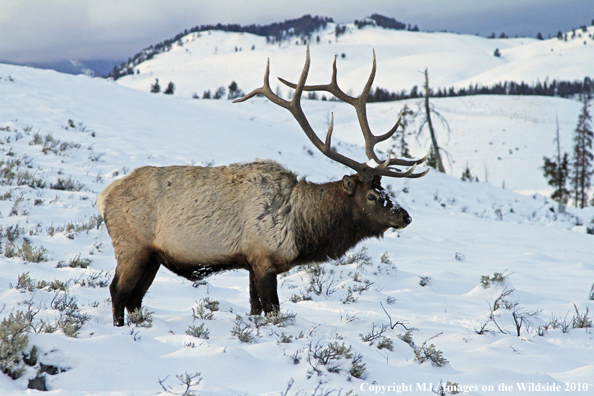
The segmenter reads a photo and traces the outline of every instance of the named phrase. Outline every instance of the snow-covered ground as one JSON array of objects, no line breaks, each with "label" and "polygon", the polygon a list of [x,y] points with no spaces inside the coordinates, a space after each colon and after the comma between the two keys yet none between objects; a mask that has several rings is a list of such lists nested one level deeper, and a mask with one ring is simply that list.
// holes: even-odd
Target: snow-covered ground
[{"label": "snow-covered ground", "polygon": [[[467,394],[593,394],[594,352],[591,328],[573,328],[579,317],[593,319],[594,303],[589,298],[594,280],[594,237],[585,231],[594,217],[594,208],[559,213],[556,204],[544,195],[548,190],[540,169],[543,155],[552,156],[557,113],[563,146],[568,152],[581,104],[570,99],[481,96],[434,100],[435,107],[449,122],[452,132],[448,142],[442,128],[441,136],[452,159],[450,176],[431,172],[420,180],[384,180],[414,219],[407,229],[361,243],[343,262],[323,264],[321,270],[298,268],[278,278],[282,313],[296,315],[284,325],[257,325],[249,317],[248,272],[219,273],[198,286],[161,268],[143,303],[153,314],[152,327],[113,327],[108,287],[116,263],[105,225],[98,225],[96,195],[112,181],[141,165],[215,165],[271,157],[315,182],[335,180],[349,171],[315,151],[290,114],[259,97],[238,105],[226,100],[193,100],[178,84],[180,95],[156,95],[122,86],[116,82],[0,64],[0,131],[2,171],[1,199],[0,320],[28,310],[34,317],[26,353],[35,345],[39,358],[17,381],[0,374],[0,395],[28,395],[27,384],[45,364],[61,372],[45,377],[52,395],[154,395],[164,391],[159,382],[180,395],[184,388],[175,375],[200,373],[201,382],[191,388],[201,395],[281,395],[308,394],[428,394],[449,382]],[[242,58],[247,78],[227,77],[221,64],[205,58],[198,75],[212,69],[212,83],[192,90],[214,89],[235,79],[245,91],[261,85],[265,57],[270,55],[273,76],[296,76],[303,62],[304,46],[294,51],[257,53],[266,43],[254,42],[253,58]],[[304,101],[304,108],[316,130],[325,131],[331,111],[335,116],[336,149],[360,161],[364,156],[353,108],[337,102]],[[371,64],[362,49],[368,41],[377,39],[378,71],[389,69],[382,58],[390,46],[376,38],[358,38],[353,34],[352,50],[339,65],[339,83],[361,87]],[[403,104],[416,108],[416,101],[369,104],[370,125],[377,134],[390,128]],[[43,333],[41,322],[53,326],[66,315],[75,297],[78,310],[71,309],[70,318],[89,317],[75,337],[67,337],[64,330]],[[332,61],[312,47],[312,83],[327,81]],[[486,62],[501,62],[482,43],[485,39],[439,33],[434,36],[445,45],[456,39],[483,48]],[[220,304],[210,319],[193,319],[207,298]],[[46,261],[24,260],[16,253],[28,242]],[[413,155],[423,155],[429,145],[425,137],[409,139]],[[342,357],[322,364],[317,355],[344,345]],[[493,41],[506,57],[506,47],[535,42],[528,39]],[[462,182],[459,177],[466,163],[482,182]],[[457,78],[445,77],[443,84],[452,84],[493,69],[489,66]],[[223,48],[233,36],[212,32],[221,37],[217,56],[236,56]],[[185,334],[191,326],[208,330],[208,339]],[[245,55],[255,37],[236,35]],[[31,291],[16,286],[23,273],[33,280]],[[53,291],[41,281],[67,283],[67,291]],[[252,342],[241,342],[232,330],[251,331]],[[308,290],[312,278],[324,286],[320,295]],[[363,340],[373,331],[384,333],[372,342]],[[480,279],[495,278],[497,272],[503,276],[483,287]],[[69,268],[69,262],[87,264],[88,268]],[[427,64],[417,61],[409,70],[423,69]],[[418,360],[426,351],[436,362]],[[351,38],[345,34],[333,48]],[[580,50],[592,51],[590,43]]]}]

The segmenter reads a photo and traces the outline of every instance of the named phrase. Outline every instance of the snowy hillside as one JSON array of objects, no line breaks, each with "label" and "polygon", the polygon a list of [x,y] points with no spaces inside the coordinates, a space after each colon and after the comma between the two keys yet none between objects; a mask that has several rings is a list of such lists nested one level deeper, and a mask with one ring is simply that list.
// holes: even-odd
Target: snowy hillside
[{"label": "snowy hillside", "polygon": [[[294,78],[302,66],[305,47],[263,50],[258,38],[211,33],[221,40],[202,61],[194,76],[200,83],[189,89],[190,69],[158,75],[158,56],[152,76],[148,63],[138,76],[122,79],[121,84],[139,87],[132,90],[116,82],[0,64],[1,217],[0,314],[5,329],[25,312],[32,321],[27,346],[23,347],[28,364],[17,361],[12,369],[25,369],[16,381],[0,373],[0,395],[26,395],[29,380],[40,375],[53,395],[165,395],[161,385],[180,395],[185,388],[175,376],[200,373],[191,389],[202,395],[271,395],[399,393],[429,395],[441,385],[472,395],[527,394],[541,388],[540,394],[590,395],[594,386],[594,359],[591,324],[594,303],[590,298],[594,275],[594,237],[586,232],[594,217],[594,208],[558,213],[556,205],[541,195],[513,193],[547,189],[539,168],[543,155],[551,155],[556,112],[567,151],[580,103],[560,98],[475,97],[436,99],[435,106],[449,121],[453,133],[446,147],[454,160],[450,176],[433,172],[417,180],[384,180],[414,220],[407,229],[361,243],[345,260],[310,268],[298,268],[278,278],[282,314],[292,317],[279,324],[264,324],[249,316],[248,272],[229,272],[210,277],[205,284],[193,284],[161,268],[143,304],[152,314],[152,327],[113,327],[108,287],[116,264],[111,241],[97,214],[96,195],[111,182],[141,165],[215,165],[271,157],[314,182],[336,180],[349,171],[316,152],[290,115],[260,97],[238,105],[226,100],[190,100],[192,90],[214,89],[235,79],[244,91],[260,85],[266,56],[271,58],[272,74]],[[324,47],[312,47],[312,83],[328,81],[332,55],[343,41],[353,40],[346,58],[339,62],[339,79],[347,87],[360,87],[370,67],[369,42],[376,30],[364,30]],[[338,102],[304,101],[304,108],[316,130],[325,130],[331,112],[336,113],[335,142],[339,151],[360,160],[364,157],[353,109]],[[374,131],[387,130],[406,102],[369,104],[369,118]],[[385,49],[378,40],[378,86],[402,77],[385,71],[402,68],[385,38]],[[485,63],[505,61],[494,57],[482,38],[436,34],[463,52],[460,41],[482,49]],[[149,95],[147,86],[155,77],[178,84],[180,95]],[[448,68],[443,84],[453,84],[494,69],[488,65],[462,74]],[[462,182],[459,177],[467,162],[473,172],[490,183]],[[243,47],[243,78],[229,64],[237,61],[233,46]],[[198,39],[165,55],[192,57],[190,47],[202,42]],[[413,154],[424,155],[428,143],[410,138]],[[427,65],[406,63],[410,80]],[[505,43],[521,45],[519,39],[496,42],[506,57]],[[38,358],[30,357],[33,345]]]},{"label": "snowy hillside", "polygon": [[[432,87],[467,87],[470,83],[488,86],[502,81],[533,82],[557,79],[573,81],[592,75],[591,65],[594,60],[594,27],[589,27],[587,33],[578,30],[574,39],[569,32],[568,40],[494,39],[447,33],[427,33],[389,30],[369,27],[360,30],[349,24],[346,33],[336,38],[333,23],[311,40],[311,66],[308,83],[324,84],[330,81],[333,56],[338,55],[338,81],[345,92],[358,95],[371,71],[372,49],[376,51],[378,68],[374,85],[395,92],[424,84],[422,70],[429,68]],[[487,97],[434,100],[435,109],[443,115],[450,125],[451,135],[436,121],[440,144],[452,156],[448,173],[459,177],[467,165],[473,174],[493,185],[528,194],[539,193],[549,196],[551,189],[536,168],[542,166],[542,155],[552,156],[558,114],[563,150],[570,152],[580,104],[574,101],[539,97]],[[187,35],[168,52],[160,54],[136,67],[137,74],[125,76],[116,81],[122,85],[148,92],[157,78],[163,90],[170,80],[176,87],[175,96],[190,98],[195,94],[201,97],[207,89],[213,96],[218,87],[227,87],[234,80],[245,93],[261,85],[267,57],[271,59],[271,88],[288,98],[290,90],[279,82],[276,76],[296,81],[303,66],[306,46],[287,40],[279,44],[267,44],[265,38],[254,35],[209,31]],[[323,104],[316,100],[308,114],[320,130],[327,128],[330,112],[335,111],[335,121],[342,140],[357,144],[362,143],[354,112],[340,104]],[[406,103],[414,112],[418,110],[419,100],[377,104],[371,107],[369,120],[377,131],[390,129],[395,116]],[[417,153],[423,153],[428,145],[426,137],[422,135],[419,140],[409,136],[409,142]],[[282,124],[284,128],[291,128],[292,123],[287,113]],[[419,124],[418,120],[414,120],[408,132],[417,131]],[[492,54],[497,47],[503,55],[497,58]]]},{"label": "snowy hillside", "polygon": [[[335,23],[330,23],[327,28],[311,36],[312,65],[309,81],[314,84],[327,83],[330,77],[333,57],[337,54],[339,75],[342,86],[356,94],[360,91],[371,69],[372,48],[377,52],[378,70],[374,86],[397,92],[410,89],[415,85],[421,87],[424,81],[421,72],[428,67],[433,88],[466,87],[471,83],[487,86],[506,81],[524,82],[530,84],[555,80],[582,80],[586,76],[592,76],[592,62],[594,58],[594,26],[587,27],[588,31],[576,30],[575,38],[569,31],[567,41],[556,39],[539,40],[530,38],[490,39],[477,36],[442,33],[413,32],[370,27],[359,29],[350,23],[344,35],[335,36]],[[171,80],[177,87],[176,95],[189,98],[196,92],[200,97],[206,89],[215,92],[220,85],[226,87],[234,80],[244,91],[261,83],[262,71],[267,58],[274,59],[271,71],[272,75],[279,73],[288,79],[298,75],[303,63],[304,46],[301,40],[284,41],[279,44],[267,44],[266,38],[249,34],[228,33],[219,31],[189,33],[174,45],[172,49],[138,65],[132,74],[117,80],[120,84],[148,92],[157,77],[163,87]],[[271,88],[277,84],[284,94],[289,95],[289,89],[274,81]],[[493,56],[496,49],[502,53],[500,57]]]}]

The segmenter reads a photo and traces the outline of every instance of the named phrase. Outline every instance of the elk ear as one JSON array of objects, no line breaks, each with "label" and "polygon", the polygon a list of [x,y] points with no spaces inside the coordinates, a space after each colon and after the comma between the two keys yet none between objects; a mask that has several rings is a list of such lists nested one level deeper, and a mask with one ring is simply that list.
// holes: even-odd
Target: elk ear
[{"label": "elk ear", "polygon": [[343,187],[345,191],[349,196],[353,194],[354,193],[356,188],[356,184],[355,180],[351,177],[347,175],[346,174],[343,178]]}]

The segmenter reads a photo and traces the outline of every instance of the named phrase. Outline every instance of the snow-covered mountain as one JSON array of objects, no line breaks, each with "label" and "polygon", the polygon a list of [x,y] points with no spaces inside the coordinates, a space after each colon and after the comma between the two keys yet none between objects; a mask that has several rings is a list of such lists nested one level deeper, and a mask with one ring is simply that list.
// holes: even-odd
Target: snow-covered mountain
[{"label": "snow-covered mountain", "polygon": [[[377,53],[378,70],[374,86],[397,92],[424,84],[422,71],[428,67],[432,88],[465,87],[471,84],[487,86],[506,81],[524,82],[528,84],[556,80],[580,80],[593,74],[591,65],[594,58],[594,26],[567,33],[567,41],[555,38],[544,40],[525,38],[491,39],[475,36],[446,33],[413,32],[404,30],[393,30],[370,26],[359,29],[353,24],[345,25],[346,32],[336,36],[336,24],[331,23],[310,38],[312,62],[309,80],[312,84],[325,83],[330,79],[333,56],[338,56],[338,67],[341,85],[355,93],[360,91],[371,69],[372,49]],[[190,33],[174,43],[171,49],[135,66],[133,74],[117,79],[120,84],[148,92],[157,77],[163,87],[171,80],[177,86],[176,95],[189,98],[196,92],[200,97],[205,90],[215,91],[220,86],[226,87],[234,80],[244,91],[261,83],[266,58],[272,59],[271,74],[296,79],[302,67],[304,58],[304,42],[297,38],[269,44],[264,36],[216,31]],[[272,87],[278,86],[287,96],[290,90],[275,80]],[[501,52],[499,58],[493,54],[497,48]]]},{"label": "snow-covered mountain", "polygon": [[[226,100],[193,100],[191,94],[235,82],[246,92],[261,85],[266,58],[270,58],[272,75],[296,80],[304,62],[304,45],[269,45],[254,35],[213,32],[184,38],[183,45],[138,66],[141,72],[115,81],[0,64],[0,242],[0,330],[15,322],[19,312],[29,313],[27,354],[36,346],[37,358],[15,363],[12,369],[25,369],[16,381],[0,373],[0,395],[26,395],[29,380],[41,375],[52,395],[166,395],[161,385],[180,395],[185,391],[175,375],[200,373],[201,383],[190,388],[200,395],[355,394],[430,394],[441,385],[473,395],[523,394],[527,393],[588,395],[594,388],[594,358],[592,336],[594,237],[586,231],[593,228],[594,208],[559,213],[556,203],[534,191],[548,191],[540,169],[543,155],[552,156],[557,115],[563,147],[568,151],[581,104],[575,100],[549,97],[473,96],[432,100],[435,107],[450,123],[451,135],[437,130],[452,160],[448,175],[432,172],[418,180],[383,180],[414,219],[409,228],[361,243],[344,261],[325,264],[318,269],[298,268],[278,278],[282,313],[295,315],[283,324],[262,324],[249,317],[248,272],[224,272],[196,285],[161,268],[143,303],[152,314],[152,327],[113,327],[108,287],[116,264],[111,241],[97,214],[96,195],[112,181],[143,165],[218,165],[261,158],[274,159],[316,183],[338,179],[350,171],[317,153],[289,113],[260,97],[238,105]],[[588,76],[593,44],[522,39],[490,40],[453,34],[396,32],[364,27],[336,38],[331,30],[311,47],[312,61],[311,84],[328,82],[333,54],[338,54],[339,84],[355,93],[363,86],[371,66],[371,47],[376,49],[378,64],[377,86],[395,90],[422,84],[421,69],[429,68],[434,86],[495,81],[515,69],[524,82],[547,78],[578,79]],[[314,128],[322,134],[334,112],[336,149],[360,161],[364,154],[353,108],[340,102],[305,100],[302,105]],[[375,133],[389,129],[404,104],[416,110],[418,100],[368,104],[369,121]],[[179,87],[174,96],[147,92],[156,77],[164,85],[171,80]],[[409,139],[413,155],[423,155],[428,147],[425,136]],[[462,182],[459,177],[466,163],[482,182]],[[558,55],[581,63],[556,64]],[[10,338],[0,331],[3,354]],[[535,63],[533,74],[519,66]],[[502,52],[501,58],[493,57],[494,46]]]},{"label": "snow-covered mountain", "polygon": [[85,61],[69,60],[60,60],[62,61],[42,62],[12,63],[10,64],[33,67],[41,69],[47,69],[74,75],[83,74],[91,76],[105,76],[113,70],[114,66],[121,63],[115,60],[89,60]]}]

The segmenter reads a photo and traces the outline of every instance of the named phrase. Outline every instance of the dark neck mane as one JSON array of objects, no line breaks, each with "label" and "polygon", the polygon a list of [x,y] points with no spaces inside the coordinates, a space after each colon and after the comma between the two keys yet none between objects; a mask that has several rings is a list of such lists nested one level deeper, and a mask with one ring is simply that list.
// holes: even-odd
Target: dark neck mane
[{"label": "dark neck mane", "polygon": [[292,205],[294,229],[299,255],[294,264],[302,264],[326,261],[330,259],[337,259],[363,239],[371,237],[378,237],[382,234],[375,234],[367,230],[364,223],[353,218],[352,199],[344,192],[341,181],[317,184],[304,181],[300,181],[293,192]]}]

